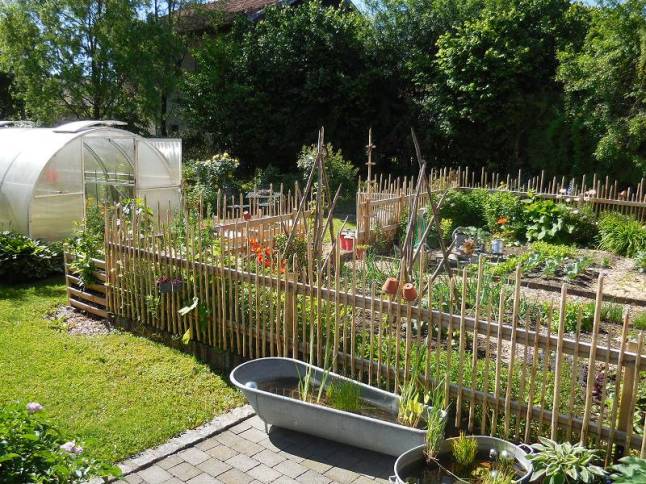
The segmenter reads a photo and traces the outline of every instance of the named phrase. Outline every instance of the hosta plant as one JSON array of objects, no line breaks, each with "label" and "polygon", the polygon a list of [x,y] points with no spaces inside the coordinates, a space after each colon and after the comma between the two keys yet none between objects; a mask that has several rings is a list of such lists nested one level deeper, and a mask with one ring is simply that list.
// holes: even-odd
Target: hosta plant
[{"label": "hosta plant", "polygon": [[612,466],[612,472],[611,476],[612,482],[624,484],[646,484],[646,459],[642,459],[635,456],[627,456],[620,459],[618,464]]},{"label": "hosta plant", "polygon": [[602,482],[606,474],[602,467],[595,464],[598,459],[597,452],[587,448],[579,443],[573,444],[568,442],[558,443],[547,438],[539,437],[540,443],[531,445],[536,453],[527,457],[532,461],[534,469],[532,480],[543,478],[545,484],[588,483]]}]

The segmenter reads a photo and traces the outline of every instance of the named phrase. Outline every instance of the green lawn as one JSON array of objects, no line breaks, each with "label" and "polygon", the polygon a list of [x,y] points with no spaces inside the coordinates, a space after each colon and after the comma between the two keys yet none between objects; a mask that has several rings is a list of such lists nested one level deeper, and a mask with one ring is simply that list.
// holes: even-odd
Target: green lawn
[{"label": "green lawn", "polygon": [[60,280],[28,286],[0,287],[0,403],[37,401],[45,406],[45,415],[66,434],[78,437],[94,456],[115,462],[144,449],[159,444],[189,428],[193,428],[230,409],[244,403],[241,395],[227,384],[226,377],[214,373],[194,358],[149,340],[126,333],[118,333],[105,336],[71,336],[55,322],[44,319],[47,312],[65,301],[65,289]]}]

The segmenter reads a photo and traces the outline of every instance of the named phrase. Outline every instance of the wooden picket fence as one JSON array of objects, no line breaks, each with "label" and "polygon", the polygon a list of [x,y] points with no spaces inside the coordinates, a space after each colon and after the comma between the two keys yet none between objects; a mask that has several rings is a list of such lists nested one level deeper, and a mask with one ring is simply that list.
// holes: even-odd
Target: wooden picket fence
[{"label": "wooden picket fence", "polygon": [[[249,237],[244,245],[225,237],[223,227],[215,228],[216,244],[204,242],[198,233],[208,220],[187,223],[187,236],[181,241],[164,219],[153,233],[146,232],[136,213],[130,221],[117,220],[118,214],[107,220],[105,246],[106,306],[112,316],[248,358],[287,356],[314,362],[322,367],[328,359],[332,370],[397,393],[403,382],[418,374],[428,386],[442,382],[451,407],[454,427],[475,433],[499,435],[515,441],[532,442],[539,436],[578,441],[604,450],[608,459],[631,450],[646,456],[645,415],[638,397],[644,389],[640,376],[646,369],[643,334],[631,331],[631,315],[626,311],[619,341],[600,333],[604,279],[599,280],[593,329],[589,335],[580,329],[573,335],[565,334],[564,324],[568,293],[564,285],[559,305],[544,318],[523,314],[519,270],[510,284],[503,284],[497,304],[483,297],[488,290],[481,266],[475,277],[465,271],[447,283],[451,289],[439,304],[431,295],[440,293],[439,278],[431,284],[423,252],[415,277],[417,288],[429,283],[429,290],[412,302],[381,293],[381,281],[368,279],[355,255],[342,271],[340,252],[336,249],[321,261],[295,256],[286,264],[270,245],[263,247]],[[160,291],[161,280],[174,281],[171,291]],[[275,225],[256,228],[270,232]]]},{"label": "wooden picket fence", "polygon": [[102,318],[108,318],[106,295],[107,289],[105,283],[107,280],[105,269],[105,261],[97,259],[93,259],[93,263],[97,269],[93,272],[93,282],[85,284],[80,279],[78,274],[70,267],[70,263],[74,258],[75,254],[64,253],[64,264],[68,303],[72,307],[76,308]]},{"label": "wooden picket fence", "polygon": [[[525,177],[520,169],[516,175],[492,173],[484,169],[476,171],[461,167],[431,168],[428,178],[432,187],[441,194],[448,188],[463,190],[482,188],[493,191],[504,189],[520,195],[526,195],[531,192],[538,198],[551,199],[590,206],[597,213],[608,211],[618,212],[635,217],[639,221],[646,222],[646,179],[642,178],[636,186],[622,189],[617,181],[595,175],[591,177],[582,176],[577,178],[553,177],[549,180],[543,172],[537,176]],[[356,198],[357,230],[359,240],[363,243],[370,240],[377,226],[391,230],[398,224],[403,209],[408,206],[413,197],[415,184],[413,177],[394,178],[382,176],[370,182],[360,181]]]}]

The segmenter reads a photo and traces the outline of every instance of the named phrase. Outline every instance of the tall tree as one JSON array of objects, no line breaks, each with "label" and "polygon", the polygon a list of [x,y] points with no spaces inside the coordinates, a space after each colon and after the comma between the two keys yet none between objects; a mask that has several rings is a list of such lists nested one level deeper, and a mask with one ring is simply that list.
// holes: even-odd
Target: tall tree
[{"label": "tall tree", "polygon": [[447,32],[438,39],[435,60],[436,78],[430,82],[424,80],[425,96],[418,99],[428,120],[439,128],[450,150],[450,159],[475,165],[505,163],[507,168],[527,166],[527,142],[530,132],[555,115],[551,107],[559,103],[559,89],[554,80],[557,67],[556,51],[565,33],[571,31],[567,26],[567,15],[570,5],[567,0],[515,0],[511,2],[493,0],[488,2],[477,17],[466,21],[453,32]]},{"label": "tall tree", "polygon": [[239,22],[230,34],[211,40],[205,38],[203,46],[193,52],[198,66],[195,73],[189,74],[184,89],[186,104],[186,118],[194,123],[195,128],[209,132],[221,147],[230,149],[250,166],[271,163],[292,168],[301,146],[309,140],[315,139],[318,128],[324,124],[327,138],[352,156],[363,156],[367,128],[376,115],[380,92],[378,87],[379,66],[366,50],[365,36],[369,35],[367,20],[356,12],[324,6],[318,1],[314,0],[295,7],[274,7],[266,9],[263,18],[255,24],[245,21]]},{"label": "tall tree", "polygon": [[54,121],[62,117],[71,117],[100,119],[115,115],[133,122],[141,117],[131,101],[134,87],[127,82],[128,59],[120,47],[130,44],[132,31],[137,15],[138,2],[126,0],[52,0],[44,2],[35,0],[23,0],[3,4],[0,14],[0,34],[4,48],[2,62],[6,69],[14,74],[17,88],[24,100],[27,115],[46,122]]},{"label": "tall tree", "polygon": [[565,89],[568,112],[572,118],[583,125],[594,143],[591,161],[596,160],[596,169],[602,173],[611,173],[626,180],[633,179],[640,174],[646,174],[646,0],[610,1],[593,10],[591,25],[582,47],[574,45],[561,50],[558,77]]}]

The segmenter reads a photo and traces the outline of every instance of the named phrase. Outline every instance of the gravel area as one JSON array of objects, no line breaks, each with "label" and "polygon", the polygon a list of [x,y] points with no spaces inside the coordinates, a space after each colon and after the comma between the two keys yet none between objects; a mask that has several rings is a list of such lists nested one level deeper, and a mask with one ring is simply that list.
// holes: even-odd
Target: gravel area
[{"label": "gravel area", "polygon": [[117,330],[112,326],[108,320],[95,317],[68,306],[59,306],[49,315],[49,319],[62,322],[68,333],[74,335],[93,336],[109,334]]}]

